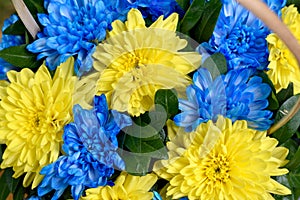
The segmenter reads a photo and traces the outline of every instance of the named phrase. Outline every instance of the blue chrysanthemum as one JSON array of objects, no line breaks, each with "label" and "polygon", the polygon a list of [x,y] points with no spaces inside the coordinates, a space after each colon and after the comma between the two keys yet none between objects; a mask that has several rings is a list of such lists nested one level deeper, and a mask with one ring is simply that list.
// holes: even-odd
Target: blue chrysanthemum
[{"label": "blue chrysanthemum", "polygon": [[74,123],[71,123],[66,126],[65,125],[63,139],[64,139],[63,149],[66,155],[60,156],[57,161],[44,167],[40,172],[45,176],[38,188],[38,195],[42,196],[55,189],[54,197],[53,195],[52,200],[59,198],[67,187],[71,186],[72,195],[75,200],[79,199],[85,187],[93,188],[95,187],[107,185],[107,179],[114,173],[114,169],[124,170],[125,166],[124,162],[116,151],[118,147],[117,139],[116,136],[123,127],[131,125],[131,118],[116,112],[109,112],[105,96],[101,95],[102,96],[95,96],[93,110],[88,110],[82,109],[79,105],[75,105],[73,110],[74,114]]},{"label": "blue chrysanthemum", "polygon": [[183,16],[184,12],[180,7],[176,1],[177,0],[114,0],[116,4],[116,8],[120,16],[124,16],[125,17],[131,8],[135,8],[140,10],[142,13],[144,18],[150,17],[149,18],[153,21],[155,21],[159,16],[164,15],[166,19],[166,17],[167,17],[174,12],[176,12],[181,16]]},{"label": "blue chrysanthemum", "polygon": [[25,200],[41,200],[41,198],[37,196],[33,195],[34,196],[31,196]]},{"label": "blue chrysanthemum", "polygon": [[75,66],[75,71],[78,77],[91,70],[93,61],[92,59],[92,55],[98,42],[102,41],[106,35],[106,30],[112,21],[112,18],[110,12],[107,8],[102,0],[91,0],[87,1],[83,0],[49,0],[44,3],[49,14],[38,14],[38,21],[44,26],[43,31],[37,34],[38,39],[28,46],[28,50],[34,53],[38,53],[38,59],[46,58],[46,65],[52,70],[56,69],[57,66],[71,56],[76,58]]},{"label": "blue chrysanthemum", "polygon": [[154,195],[152,200],[162,200],[162,198],[158,192],[154,191],[153,190],[153,195]]},{"label": "blue chrysanthemum", "polygon": [[[6,49],[6,48],[14,46],[17,46],[25,43],[24,37],[16,35],[12,35],[4,34],[3,33],[9,26],[13,24],[19,19],[17,15],[11,15],[9,18],[4,21],[4,24],[2,28],[2,40],[0,43],[0,50]],[[2,80],[7,79],[6,74],[9,70],[16,70],[17,68],[12,65],[1,58],[0,59],[0,80]]]},{"label": "blue chrysanthemum", "polygon": [[[154,191],[153,193],[154,195],[152,200],[162,200],[162,198],[160,194],[158,192]],[[188,200],[188,198],[187,197],[183,197],[178,200]]]},{"label": "blue chrysanthemum", "polygon": [[[267,43],[265,39],[270,32],[270,30],[264,25],[262,21],[257,18],[249,11],[234,0],[223,0],[223,5],[212,36],[208,43],[202,43],[197,49],[204,57],[204,58],[211,54],[218,52],[223,53],[228,62],[228,69],[234,69],[247,68],[251,67],[260,70],[264,70],[267,68],[268,58],[268,52]],[[280,15],[281,8],[286,4],[286,0],[263,0],[276,14]]]},{"label": "blue chrysanthemum", "polygon": [[193,84],[189,86],[186,90],[188,100],[179,99],[179,108],[182,112],[174,117],[174,121],[178,126],[185,127],[185,130],[189,132],[193,130],[201,123],[210,120],[217,120],[218,115],[222,115],[232,120],[233,122],[237,120],[247,120],[249,128],[260,130],[267,130],[272,123],[272,112],[266,109],[268,106],[268,101],[267,99],[271,91],[270,85],[262,82],[262,78],[257,76],[252,76],[252,70],[246,69],[229,71],[226,75],[219,75],[214,81],[209,71],[205,68],[201,68],[193,75]]}]

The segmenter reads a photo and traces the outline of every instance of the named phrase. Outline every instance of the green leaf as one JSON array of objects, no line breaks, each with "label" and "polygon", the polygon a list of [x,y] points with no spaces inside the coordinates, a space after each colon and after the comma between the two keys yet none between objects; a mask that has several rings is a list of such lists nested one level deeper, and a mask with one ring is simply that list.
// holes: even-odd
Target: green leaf
[{"label": "green leaf", "polygon": [[225,74],[227,71],[227,67],[226,60],[223,54],[219,53],[215,53],[206,59],[202,65],[202,67],[203,67],[209,70],[211,74],[213,79],[214,79],[221,74]]},{"label": "green leaf", "polygon": [[32,15],[35,17],[36,17],[37,13],[45,13],[46,11],[44,7],[44,1],[42,0],[24,0],[24,2]]},{"label": "green leaf", "polygon": [[[282,143],[286,141],[294,135],[298,128],[300,124],[300,111],[298,111],[292,119],[288,121],[285,125],[280,128],[275,132],[271,135],[274,137],[278,139],[280,143]],[[295,95],[297,96],[293,96],[283,103],[277,112],[275,118],[275,123],[276,123],[282,118],[287,115],[287,114],[295,104],[299,97],[299,95]]]},{"label": "green leaf", "polygon": [[127,148],[122,147],[124,149],[119,148],[118,151],[119,155],[121,156],[125,163],[126,169],[129,173],[140,174],[144,174],[152,170],[152,166],[155,160],[162,159],[167,159],[167,151],[161,138],[159,134],[156,135],[150,138],[138,138],[125,134],[123,140],[124,140],[124,144]]},{"label": "green leaf", "polygon": [[2,157],[5,147],[5,145],[1,144],[0,147],[0,163],[2,163]]},{"label": "green leaf", "polygon": [[292,193],[294,197],[295,200],[299,200],[300,198],[300,189],[298,188],[294,188],[292,191]]},{"label": "green leaf", "polygon": [[197,23],[202,16],[205,8],[204,6],[205,4],[205,0],[194,0],[186,12],[183,18],[180,22],[180,29],[179,31],[184,34],[188,34],[188,33]]},{"label": "green leaf", "polygon": [[21,35],[25,34],[25,33],[27,30],[22,21],[20,19],[18,20],[13,24],[6,28],[4,32],[2,33],[4,34],[17,35]]},{"label": "green leaf", "polygon": [[294,140],[290,138],[291,139],[289,139],[282,144],[279,146],[281,146],[285,147],[289,149],[289,153],[286,159],[289,160],[291,160],[296,152],[297,152],[298,146],[299,146],[297,142]]},{"label": "green leaf", "polygon": [[[5,171],[4,172],[0,177],[0,199],[3,200],[1,199],[5,200],[7,197],[9,195],[10,191],[7,185],[6,180],[6,176],[4,175]],[[2,172],[1,169],[0,172]]]},{"label": "green leaf", "polygon": [[300,139],[300,132],[298,130],[296,133],[298,139]]},{"label": "green leaf", "polygon": [[156,104],[156,109],[153,111],[149,112],[150,121],[149,125],[154,128],[157,132],[161,131],[165,125],[165,121],[166,122],[168,118],[167,119],[167,114],[165,110],[166,109],[161,107],[157,105]]},{"label": "green leaf", "polygon": [[222,4],[220,0],[210,0],[209,2],[204,5],[206,5],[204,9],[204,11],[201,18],[193,28],[191,31],[191,37],[200,43],[205,42],[209,40],[212,34],[219,16],[220,11],[222,7]]},{"label": "green leaf", "polygon": [[17,188],[14,194],[14,200],[23,200],[24,198],[25,191],[22,185],[20,183],[18,188],[17,186]]},{"label": "green leaf", "polygon": [[164,144],[159,134],[156,134],[155,136],[147,138],[142,138],[134,137],[130,135],[126,135],[125,142],[126,147],[132,152],[137,153],[152,153],[154,152],[155,157],[160,158],[165,156],[159,154],[155,154],[155,151],[159,150],[163,148],[164,148]]},{"label": "green leaf", "polygon": [[287,99],[293,96],[293,85],[292,83],[290,84],[289,85],[287,89],[284,89],[280,90],[280,92],[276,95],[279,103],[280,104],[284,103]]},{"label": "green leaf", "polygon": [[144,115],[137,118],[134,118],[133,122],[134,122],[132,125],[124,128],[123,131],[124,132],[129,135],[140,138],[148,138],[153,136],[163,129],[164,126],[167,119],[166,113],[164,109],[161,111],[157,111],[155,110],[147,113],[147,115]]},{"label": "green leaf", "polygon": [[293,4],[298,8],[299,11],[300,7],[300,0],[287,0],[286,6],[287,4],[287,6]]},{"label": "green leaf", "polygon": [[273,111],[278,109],[279,108],[279,104],[275,94],[272,90],[271,93],[268,98],[269,106],[268,104],[267,110],[271,110]]},{"label": "green leaf", "polygon": [[187,9],[188,9],[190,4],[190,0],[176,0],[176,1],[181,8],[185,11],[187,11]]},{"label": "green leaf", "polygon": [[[155,119],[152,115],[155,114],[159,115],[158,112],[150,112],[149,115],[151,119],[151,123],[146,126],[140,126],[136,124],[126,128],[118,135],[118,140],[120,148],[118,150],[120,155],[123,159],[125,163],[126,170],[131,173],[144,174],[150,171],[152,166],[153,162],[158,159],[167,159],[167,151],[164,142],[165,139],[162,131],[157,131],[156,128],[152,127],[152,124]],[[160,120],[161,126],[161,130],[164,125],[165,120]]]},{"label": "green leaf", "polygon": [[2,50],[0,52],[0,57],[4,59],[4,60],[17,67],[24,68],[34,68],[39,67],[42,63],[42,61],[37,61],[36,59],[36,55],[30,52],[26,49],[26,45],[25,44],[23,45],[10,47]]},{"label": "green leaf", "polygon": [[291,172],[287,175],[289,175],[289,180],[291,185],[296,188],[300,188],[300,174],[295,174]]},{"label": "green leaf", "polygon": [[125,152],[121,153],[119,153],[125,163],[126,169],[127,172],[134,175],[143,175],[147,174],[147,172],[151,171],[150,167],[151,159],[149,156],[141,154],[138,154],[129,152],[123,153]]},{"label": "green leaf", "polygon": [[4,177],[5,175],[6,183],[8,188],[11,193],[14,193],[17,187],[20,180],[20,178],[16,179],[12,177],[14,173],[15,172],[11,169],[13,168],[10,168],[6,169],[3,175]]},{"label": "green leaf", "polygon": [[299,146],[296,153],[293,156],[289,162],[285,167],[289,169],[291,171],[299,169],[300,165],[300,146]]},{"label": "green leaf", "polygon": [[148,111],[143,114],[137,117],[132,117],[133,123],[134,121],[137,125],[142,126],[147,126],[151,121],[150,116],[149,118],[149,113]]},{"label": "green leaf", "polygon": [[158,105],[162,106],[167,114],[167,119],[166,117],[165,121],[178,113],[178,101],[177,94],[175,90],[161,89],[162,90],[158,90],[155,95],[155,102],[156,110],[160,110]]}]

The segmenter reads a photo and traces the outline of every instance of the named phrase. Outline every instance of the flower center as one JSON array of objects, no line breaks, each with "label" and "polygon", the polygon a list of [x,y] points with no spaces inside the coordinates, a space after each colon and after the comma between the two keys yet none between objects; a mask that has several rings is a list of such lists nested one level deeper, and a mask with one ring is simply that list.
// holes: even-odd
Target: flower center
[{"label": "flower center", "polygon": [[230,34],[227,39],[228,42],[227,42],[229,50],[233,53],[237,53],[239,54],[247,52],[248,50],[251,46],[253,42],[251,41],[255,40],[255,37],[252,32],[252,28],[245,25],[235,26],[234,28]]},{"label": "flower center", "polygon": [[41,118],[39,113],[37,112],[35,113],[33,113],[29,114],[29,118],[27,119],[29,119],[29,123],[27,124],[31,124],[28,126],[32,128],[30,129],[37,130],[38,130],[40,126],[41,122]]},{"label": "flower center", "polygon": [[127,59],[125,63],[123,64],[125,64],[127,69],[138,69],[141,67],[139,66],[144,66],[144,63],[145,65],[147,59],[146,59],[142,56],[138,56],[134,54],[130,53],[127,55]]},{"label": "flower center", "polygon": [[126,61],[125,59],[124,66],[126,71],[131,74],[133,82],[134,81],[138,81],[138,82],[143,80],[143,70],[145,67],[146,62],[147,64],[147,59],[142,56],[137,55],[130,53],[126,55]]},{"label": "flower center", "polygon": [[210,181],[217,182],[215,181],[222,182],[226,182],[228,181],[230,177],[229,173],[230,169],[229,162],[226,157],[225,155],[221,154],[219,155],[214,155],[211,157],[206,165],[206,169],[205,174]]}]

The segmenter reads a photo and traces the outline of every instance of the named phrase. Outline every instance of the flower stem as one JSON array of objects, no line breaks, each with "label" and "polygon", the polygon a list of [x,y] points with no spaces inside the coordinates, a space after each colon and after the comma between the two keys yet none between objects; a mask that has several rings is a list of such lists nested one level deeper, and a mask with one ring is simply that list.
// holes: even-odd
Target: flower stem
[{"label": "flower stem", "polygon": [[[300,59],[300,46],[297,40],[289,30],[285,24],[278,18],[278,16],[269,9],[266,4],[259,0],[237,0],[238,2],[250,11],[264,22],[272,31],[276,33],[289,49],[294,55],[297,60],[299,67]],[[300,108],[300,97],[299,99],[293,107],[286,116],[281,119],[280,121],[275,124],[268,130],[268,134],[272,134],[273,133],[281,127],[285,125],[298,111]]]}]

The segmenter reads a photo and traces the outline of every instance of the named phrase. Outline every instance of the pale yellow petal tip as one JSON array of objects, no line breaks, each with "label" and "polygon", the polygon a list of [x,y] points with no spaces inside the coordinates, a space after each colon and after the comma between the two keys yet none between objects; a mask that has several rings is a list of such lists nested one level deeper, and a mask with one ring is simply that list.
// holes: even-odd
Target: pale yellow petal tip
[{"label": "pale yellow petal tip", "polygon": [[74,73],[74,57],[72,56],[70,57],[64,62],[60,64],[57,68],[57,70],[61,70],[60,75],[60,76],[65,77],[69,77],[73,75]]},{"label": "pale yellow petal tip", "polygon": [[131,9],[128,13],[127,17],[127,21],[125,23],[127,27],[128,30],[133,30],[139,28],[145,28],[146,26],[145,27],[145,22],[143,18],[142,13],[137,9]]},{"label": "pale yellow petal tip", "polygon": [[[119,20],[115,20],[112,24],[112,29],[113,30],[108,33],[108,37],[114,36],[124,31],[129,31],[141,28],[147,28],[143,17],[141,12],[137,9],[133,8],[128,12],[127,16],[127,20],[124,24],[123,22]],[[151,24],[149,28],[158,28],[168,30],[175,32],[177,28],[179,17],[178,13],[173,13],[165,19],[164,18],[163,20],[164,16],[160,16],[155,22]]]},{"label": "pale yellow petal tip", "polygon": [[123,171],[118,177],[115,182],[114,186],[102,186],[97,188],[93,188],[86,190],[86,196],[81,199],[95,199],[99,200],[122,199],[126,199],[141,200],[139,199],[148,200],[152,200],[154,194],[150,190],[157,181],[157,176],[153,174],[148,174],[144,176],[137,176],[131,175]]},{"label": "pale yellow petal tip", "polygon": [[167,130],[168,138],[171,140],[175,138],[177,134],[181,134],[181,133],[185,132],[183,127],[180,127],[175,124],[173,120],[168,119],[166,123],[167,127]]},{"label": "pale yellow petal tip", "polygon": [[165,19],[163,19],[163,16],[161,16],[149,27],[152,28],[159,28],[172,31],[175,32],[177,28],[179,17],[179,15],[177,13],[173,13]]},{"label": "pale yellow petal tip", "polygon": [[292,194],[290,189],[283,185],[282,185],[276,181],[272,179],[271,178],[271,183],[273,188],[274,189],[270,190],[270,194],[271,193],[279,195],[288,195]]}]

